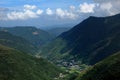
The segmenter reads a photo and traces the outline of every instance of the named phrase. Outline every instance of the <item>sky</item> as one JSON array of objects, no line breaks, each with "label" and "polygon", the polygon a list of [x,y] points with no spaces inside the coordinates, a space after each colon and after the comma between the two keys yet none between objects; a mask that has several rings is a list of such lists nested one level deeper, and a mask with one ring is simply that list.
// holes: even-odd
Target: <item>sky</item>
[{"label": "sky", "polygon": [[61,27],[69,27],[71,26],[66,26],[67,24],[73,26],[79,23],[90,16],[95,16],[99,17],[110,16],[120,13],[120,9],[119,4],[120,6],[120,0],[0,0],[0,26],[2,27],[6,27],[23,26],[35,26],[41,28]]}]

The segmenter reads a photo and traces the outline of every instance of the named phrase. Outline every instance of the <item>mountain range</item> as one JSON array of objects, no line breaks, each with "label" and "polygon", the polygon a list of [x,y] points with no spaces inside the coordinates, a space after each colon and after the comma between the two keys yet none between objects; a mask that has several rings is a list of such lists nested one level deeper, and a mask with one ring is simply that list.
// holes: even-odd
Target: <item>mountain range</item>
[{"label": "mountain range", "polygon": [[120,49],[120,31],[120,14],[116,15],[107,17],[94,17],[92,16],[85,20],[68,31],[63,33],[57,37],[54,41],[52,41],[43,47],[40,52],[42,53],[40,54],[46,57],[50,60],[52,61],[61,60],[67,60],[67,61],[71,60],[82,61],[84,63],[92,65],[102,60],[112,54],[119,51]]},{"label": "mountain range", "polygon": [[[92,16],[83,21],[69,30],[65,29],[60,29],[62,30],[57,29],[49,32],[33,27],[28,26],[24,27],[11,27],[13,28],[7,27],[6,28],[2,27],[0,29],[0,80],[111,80],[120,80],[120,48],[120,14],[117,14],[117,15],[105,17],[94,17]],[[60,33],[65,30],[67,30],[66,32]],[[83,65],[87,66],[87,70],[84,66]],[[57,30],[61,32],[56,33]],[[58,35],[55,39],[56,34]],[[62,64],[66,66],[61,66]],[[54,31],[53,35],[52,33]],[[59,33],[60,35],[57,34]],[[55,65],[57,64],[58,66]]]},{"label": "mountain range", "polygon": [[[36,54],[38,50],[38,46],[34,44],[34,41],[33,42],[29,42],[31,41],[27,39],[27,37],[32,38],[34,40],[36,38],[32,36],[39,35],[36,33],[32,34],[31,32],[35,30],[39,30],[39,29],[31,27],[25,27],[19,28],[14,27],[16,28],[1,28],[0,33],[0,80],[53,80],[55,78],[59,77],[59,74],[63,71],[52,63],[44,59],[40,56],[36,55]],[[28,30],[30,30],[29,35],[30,33],[29,37],[27,33]],[[39,34],[41,35],[46,36],[43,34]],[[35,40],[40,40],[38,36],[38,39]],[[22,35],[18,35],[18,34],[22,34]],[[21,31],[21,33],[18,32]],[[25,37],[26,35],[26,38],[23,38]],[[22,33],[23,30],[23,34]]]}]

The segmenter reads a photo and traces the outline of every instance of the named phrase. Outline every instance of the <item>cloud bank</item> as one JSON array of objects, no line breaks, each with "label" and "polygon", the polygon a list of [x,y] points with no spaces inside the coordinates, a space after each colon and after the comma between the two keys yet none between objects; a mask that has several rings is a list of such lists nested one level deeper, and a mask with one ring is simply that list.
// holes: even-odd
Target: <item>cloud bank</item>
[{"label": "cloud bank", "polygon": [[83,13],[94,13],[94,9],[96,5],[97,4],[90,4],[84,3],[79,5],[80,9],[80,12]]},{"label": "cloud bank", "polygon": [[[99,4],[99,8],[98,8],[101,12],[101,14],[106,14],[105,16],[110,15],[114,15],[120,13],[120,6],[119,8],[120,4],[120,0],[94,0],[95,3]],[[102,13],[102,12],[103,12],[104,13]]]},{"label": "cloud bank", "polygon": [[26,4],[28,5],[24,5],[23,10],[17,11],[12,11],[7,13],[6,15],[6,19],[11,20],[18,20],[16,19],[25,20],[31,18],[38,18],[41,14],[42,16],[43,10],[39,9],[36,8],[38,7],[34,5],[30,5]]},{"label": "cloud bank", "polygon": [[52,16],[52,18],[63,19],[69,19],[73,20],[81,18],[81,17],[84,18],[88,16],[107,16],[114,15],[120,13],[120,9],[119,4],[120,6],[120,0],[94,0],[95,3],[89,3],[85,2],[78,5],[79,6],[71,5],[70,4],[69,9],[58,8],[54,9],[49,8],[45,9],[41,9],[37,6],[36,5],[32,5],[26,4],[22,6],[24,7],[19,10],[10,10],[7,8],[0,8],[0,20],[24,20],[33,19],[40,18],[42,16]]}]

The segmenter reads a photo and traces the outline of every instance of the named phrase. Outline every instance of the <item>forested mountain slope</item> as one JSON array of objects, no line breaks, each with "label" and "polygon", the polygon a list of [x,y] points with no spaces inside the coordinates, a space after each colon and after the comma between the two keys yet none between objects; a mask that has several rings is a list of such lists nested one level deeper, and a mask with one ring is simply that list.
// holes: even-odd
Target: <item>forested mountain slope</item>
[{"label": "forested mountain slope", "polygon": [[65,32],[60,35],[53,41],[46,45],[41,49],[40,53],[45,56],[49,59],[53,61],[60,60],[58,59],[62,60],[66,59],[67,60],[72,60],[72,59],[77,61],[80,60],[85,63],[90,64],[94,64],[103,59],[116,52],[120,50],[120,14],[116,15],[108,17],[90,17],[74,27],[70,30],[66,32]]},{"label": "forested mountain slope", "polygon": [[0,44],[6,46],[13,48],[14,48],[20,51],[29,53],[30,54],[36,53],[37,49],[35,46],[25,39],[14,35],[8,32],[2,31],[0,31]]},{"label": "forested mountain slope", "polygon": [[17,36],[19,36],[27,40],[31,43],[38,47],[40,47],[48,41],[50,41],[52,38],[52,36],[47,32],[43,30],[39,29],[35,27],[29,26],[23,26],[25,27],[21,26],[16,26],[18,27],[14,27],[10,28],[12,27],[8,28],[10,27],[6,28],[1,27],[0,29],[3,31],[4,31],[8,32]]},{"label": "forested mountain slope", "polygon": [[80,76],[75,80],[120,80],[120,52],[118,52],[113,55],[107,58],[102,61],[100,61],[100,62],[96,64],[91,68],[83,74],[82,75],[78,75]]},{"label": "forested mountain slope", "polygon": [[54,80],[54,78],[58,77],[60,72],[62,71],[56,67],[56,66],[45,60],[41,58],[37,58],[29,55],[25,53],[23,53],[12,48],[10,48],[0,45],[0,80]]}]

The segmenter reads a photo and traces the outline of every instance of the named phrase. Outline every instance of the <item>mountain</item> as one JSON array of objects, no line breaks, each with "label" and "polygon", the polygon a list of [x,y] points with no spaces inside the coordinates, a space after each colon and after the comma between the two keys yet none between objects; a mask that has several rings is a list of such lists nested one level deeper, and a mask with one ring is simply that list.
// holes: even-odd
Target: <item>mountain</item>
[{"label": "mountain", "polygon": [[85,74],[79,75],[79,78],[78,76],[76,80],[120,80],[120,63],[119,65],[120,61],[120,52],[117,52],[117,53],[107,58],[102,61],[100,61],[100,62],[96,64],[91,68],[85,72],[83,73]]},{"label": "mountain", "polygon": [[10,33],[15,35],[18,36],[19,36],[26,39],[27,40],[31,43],[38,47],[40,47],[48,41],[51,40],[52,36],[47,32],[43,30],[33,27],[29,26],[23,27],[24,26],[20,27],[22,26],[16,26],[18,27],[7,28],[3,28],[2,26],[1,30],[4,31],[10,32]]},{"label": "mountain", "polygon": [[0,80],[54,80],[54,78],[59,76],[59,73],[62,71],[56,67],[56,66],[49,62],[41,58],[37,58],[29,55],[25,53],[23,53],[12,48],[10,48],[0,45]]},{"label": "mountain", "polygon": [[57,28],[53,28],[46,31],[48,32],[52,35],[56,37],[62,33],[69,30],[71,28],[69,27],[61,27]]},{"label": "mountain", "polygon": [[23,38],[13,35],[11,33],[3,31],[0,31],[0,44],[6,46],[11,47],[23,52],[32,53],[30,54],[36,53],[37,49],[35,46],[28,41]]},{"label": "mountain", "polygon": [[120,50],[120,14],[116,15],[107,17],[92,17],[92,16],[85,20],[68,31],[63,33],[60,35],[53,41],[43,47],[40,52],[41,54],[42,55],[53,61],[60,60],[73,60],[77,61],[80,60],[84,63],[92,65],[98,62],[112,54]]}]

